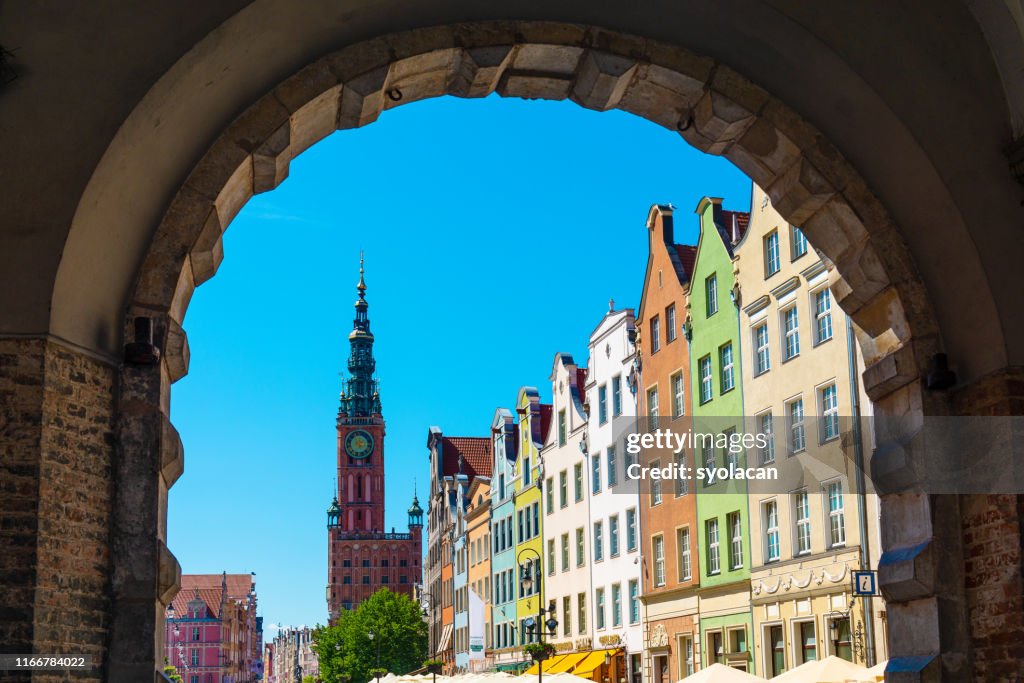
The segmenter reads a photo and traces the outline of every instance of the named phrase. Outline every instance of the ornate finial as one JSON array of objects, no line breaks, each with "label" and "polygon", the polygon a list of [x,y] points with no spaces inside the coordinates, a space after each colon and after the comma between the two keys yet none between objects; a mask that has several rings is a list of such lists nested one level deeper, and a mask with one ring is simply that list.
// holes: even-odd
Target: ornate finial
[{"label": "ornate finial", "polygon": [[361,298],[363,297],[366,289],[366,286],[364,276],[364,254],[361,249],[360,256],[360,265],[359,272],[360,276],[358,286],[357,284],[357,289]]},{"label": "ornate finial", "polygon": [[615,303],[613,298],[610,298],[608,303],[609,305],[609,312],[614,312],[615,309],[614,305]]}]

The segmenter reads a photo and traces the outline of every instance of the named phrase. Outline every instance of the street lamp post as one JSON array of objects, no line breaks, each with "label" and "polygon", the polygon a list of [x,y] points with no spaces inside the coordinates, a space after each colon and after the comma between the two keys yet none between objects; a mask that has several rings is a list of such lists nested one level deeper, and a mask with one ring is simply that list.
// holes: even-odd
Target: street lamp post
[{"label": "street lamp post", "polygon": [[[543,583],[541,579],[539,570],[541,559],[540,553],[532,548],[525,548],[518,553],[516,561],[520,568],[521,576],[521,588],[523,596],[530,594],[535,579],[537,583],[538,610],[536,623],[532,623],[534,618],[528,617],[524,622],[524,626],[531,632],[536,628],[542,651],[540,658],[535,658],[538,668],[538,683],[543,683],[543,662],[546,658],[545,643],[545,626],[549,630],[551,635],[555,635],[558,623],[555,617],[555,607],[553,603],[548,608],[549,616],[547,620],[544,619],[545,613],[543,602]],[[525,565],[521,559],[524,554],[535,556],[535,561]],[[532,567],[536,567],[538,576],[534,579]]]},{"label": "street lamp post", "polygon": [[380,679],[380,654],[381,640],[375,627],[367,634],[371,642],[376,641],[377,645],[376,652],[376,666],[374,672],[375,677],[378,683]]}]

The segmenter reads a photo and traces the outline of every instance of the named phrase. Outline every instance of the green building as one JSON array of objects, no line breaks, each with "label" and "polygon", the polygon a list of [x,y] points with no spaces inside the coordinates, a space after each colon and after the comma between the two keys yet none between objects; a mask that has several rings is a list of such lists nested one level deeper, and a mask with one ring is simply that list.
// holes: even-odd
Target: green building
[{"label": "green building", "polygon": [[[700,219],[700,233],[688,300],[686,332],[689,341],[694,432],[722,435],[743,431],[743,406],[739,320],[733,264],[733,246],[740,241],[749,223],[749,214],[722,210],[721,199],[704,197],[695,209]],[[697,498],[697,526],[700,576],[699,603],[702,667],[717,662],[754,672],[752,621],[750,609],[750,544],[746,482],[734,480],[702,481],[694,481]],[[746,467],[746,453],[721,447],[718,438],[695,449],[695,467]]]}]

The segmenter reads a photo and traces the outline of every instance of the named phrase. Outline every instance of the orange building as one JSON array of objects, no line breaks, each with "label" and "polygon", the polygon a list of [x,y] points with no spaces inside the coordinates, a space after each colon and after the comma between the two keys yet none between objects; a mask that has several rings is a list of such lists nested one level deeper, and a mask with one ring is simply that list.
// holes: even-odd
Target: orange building
[{"label": "orange building", "polygon": [[[642,599],[645,611],[645,645],[647,680],[653,683],[669,683],[695,671],[698,651],[697,605],[698,566],[696,496],[691,482],[665,481],[656,488],[641,486],[640,505],[642,549],[644,564]],[[639,389],[641,418],[658,416],[642,426],[687,430],[691,411],[688,343],[683,334],[688,289],[697,247],[675,243],[672,206],[653,205],[648,215],[649,252],[637,323],[642,372]],[[640,455],[642,466],[663,467],[685,456],[687,465],[693,467],[693,454],[689,451],[677,455],[671,452],[645,451]]]}]

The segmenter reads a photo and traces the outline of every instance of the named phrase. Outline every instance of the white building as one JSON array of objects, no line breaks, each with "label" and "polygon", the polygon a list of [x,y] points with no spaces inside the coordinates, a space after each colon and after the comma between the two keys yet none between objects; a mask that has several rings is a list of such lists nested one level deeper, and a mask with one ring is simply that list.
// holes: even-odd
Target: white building
[{"label": "white building", "polygon": [[583,403],[586,369],[577,367],[570,354],[557,353],[549,379],[552,383],[552,420],[540,455],[544,464],[543,517],[545,589],[544,601],[548,605],[554,600],[556,618],[559,622],[556,634],[547,638],[560,653],[587,652],[592,649],[593,629],[591,603],[592,598],[590,556],[589,489],[582,443],[586,434],[587,418]]},{"label": "white building", "polygon": [[634,315],[633,309],[615,310],[613,305],[590,337],[586,401],[588,410],[586,478],[590,495],[589,517],[593,559],[591,575],[595,648],[622,648],[622,656],[615,659],[607,678],[613,683],[640,682],[643,643],[639,598],[642,564],[639,539],[640,531],[638,481],[626,478],[626,466],[637,459],[626,452],[624,440],[635,419],[636,404],[630,378],[635,376],[634,363],[636,357]]}]

